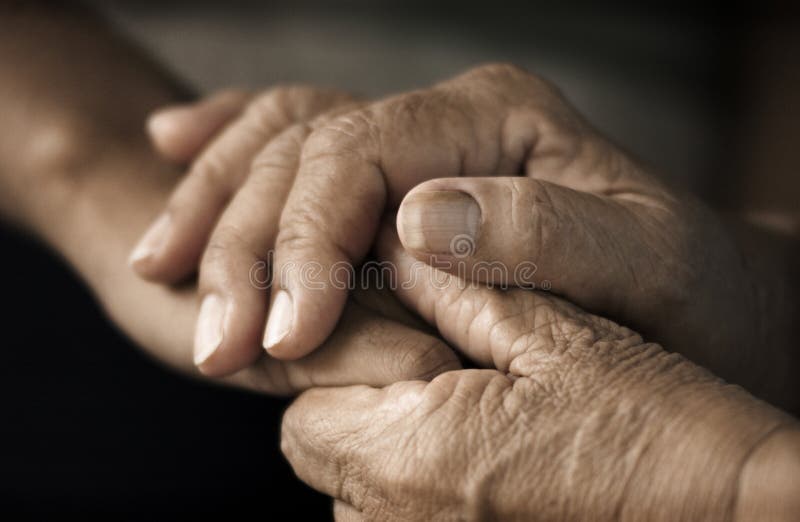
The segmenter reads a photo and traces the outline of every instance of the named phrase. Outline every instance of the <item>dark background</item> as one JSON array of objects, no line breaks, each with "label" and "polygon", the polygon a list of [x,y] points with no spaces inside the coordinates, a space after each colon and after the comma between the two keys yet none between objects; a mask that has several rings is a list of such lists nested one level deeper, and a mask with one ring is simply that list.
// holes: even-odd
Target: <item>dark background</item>
[{"label": "dark background", "polygon": [[[137,518],[152,515],[218,516],[227,519],[329,519],[331,501],[298,483],[279,451],[278,428],[285,401],[189,381],[154,364],[109,324],[85,288],[60,261],[34,242],[10,230],[0,229],[0,275],[2,283],[2,361],[0,365],[0,511],[61,518],[75,513]],[[249,78],[215,60],[182,62],[193,33],[175,34],[184,17],[194,20],[208,12],[227,10],[232,18],[217,31],[238,32],[237,20],[265,15],[272,20],[312,19],[328,23],[334,15],[361,24],[419,26],[431,34],[439,25],[463,39],[517,46],[516,56],[552,50],[557,56],[574,56],[596,67],[581,77],[564,73],[583,110],[596,113],[601,125],[651,162],[673,171],[678,181],[725,204],[737,201],[735,190],[740,164],[727,153],[739,143],[741,122],[748,115],[746,65],[756,29],[764,26],[764,19],[739,11],[735,16],[697,10],[684,11],[665,3],[652,8],[598,5],[526,3],[509,7],[502,4],[385,2],[314,3],[212,2],[114,2],[108,4],[109,15],[203,91],[230,82],[247,83]],[[605,85],[613,94],[619,85],[633,85],[650,106],[686,108],[687,119],[659,127],[654,123],[642,127],[636,108],[621,116],[610,101],[597,102],[580,94],[590,90],[597,70],[619,71],[621,81]],[[450,71],[439,71],[434,58],[442,43],[405,58],[424,69],[418,79],[401,75],[390,64],[370,63],[358,75],[326,76],[327,83],[346,83],[373,95],[388,85],[404,88]],[[314,80],[325,64],[294,62],[283,72],[269,72],[276,80]],[[396,49],[415,44],[419,35],[405,31]],[[711,190],[714,173],[728,176],[724,190]],[[215,52],[216,40],[209,38],[199,57]],[[669,132],[675,137],[651,144],[653,138]],[[345,47],[342,60],[358,61]],[[251,48],[259,43],[250,41],[232,49]],[[216,65],[220,70],[216,77],[204,74]],[[501,46],[488,53],[502,58]],[[657,96],[677,93],[677,101]],[[629,96],[620,107],[637,103]],[[654,37],[653,26],[667,38]],[[315,38],[304,34],[297,41]]]},{"label": "dark background", "polygon": [[107,321],[87,290],[58,259],[34,242],[6,229],[0,229],[3,318],[2,362],[0,366],[0,513],[14,513],[13,521],[22,515],[68,518],[70,514],[139,518],[149,515],[178,515],[270,520],[309,515],[316,521],[330,518],[330,501],[297,481],[279,451],[278,426],[286,401],[192,381],[157,365],[129,342]]}]

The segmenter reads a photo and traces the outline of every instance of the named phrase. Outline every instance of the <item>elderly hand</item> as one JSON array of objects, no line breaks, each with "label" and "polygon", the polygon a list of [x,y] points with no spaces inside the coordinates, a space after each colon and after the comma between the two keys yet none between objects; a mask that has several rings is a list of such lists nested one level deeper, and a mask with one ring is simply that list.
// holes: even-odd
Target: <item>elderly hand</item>
[{"label": "elderly hand", "polygon": [[[769,290],[756,276],[734,236],[715,215],[689,196],[666,189],[643,167],[592,129],[548,82],[513,67],[493,65],[482,67],[431,88],[383,100],[329,120],[310,135],[304,145],[296,180],[283,212],[275,252],[275,268],[287,307],[272,311],[266,332],[279,332],[267,346],[275,357],[297,357],[314,348],[334,326],[346,292],[330,283],[323,290],[311,289],[292,268],[314,262],[322,266],[321,283],[342,263],[358,263],[371,246],[383,210],[399,204],[399,232],[404,245],[420,259],[447,258],[457,236],[470,237],[475,247],[451,266],[486,282],[497,271],[472,271],[474,262],[500,263],[509,275],[522,262],[536,263],[535,283],[547,282],[555,293],[586,309],[621,322],[727,378],[773,399],[798,395],[785,392],[795,373],[789,357],[797,358],[791,310],[796,308],[785,298],[787,281],[778,279]],[[419,212],[419,202],[429,203],[427,212]]]},{"label": "elderly hand", "polygon": [[[360,262],[372,244],[381,213],[399,205],[398,227],[404,246],[419,259],[473,280],[515,286],[544,286],[585,309],[634,327],[645,335],[763,396],[784,404],[794,404],[796,351],[792,313],[797,304],[780,263],[769,261],[773,244],[766,241],[754,248],[740,241],[739,227],[730,228],[689,195],[668,190],[643,167],[589,127],[550,83],[513,67],[490,64],[433,87],[371,103],[352,106],[344,98],[335,98],[335,112],[288,129],[260,149],[242,122],[225,132],[240,135],[249,152],[227,162],[237,167],[223,170],[224,160],[214,161],[219,194],[213,196],[214,183],[201,184],[206,196],[173,197],[174,228],[156,256],[137,269],[161,280],[189,271],[212,222],[233,190],[238,190],[211,237],[200,273],[202,295],[220,295],[216,313],[202,317],[197,331],[227,332],[197,346],[198,362],[205,373],[229,373],[256,357],[266,312],[266,293],[247,284],[248,269],[259,261],[273,261],[275,278],[264,343],[273,357],[293,359],[311,351],[327,337],[338,319],[348,285],[330,285],[347,274],[340,268]],[[175,258],[175,252],[189,252],[182,263],[158,268],[159,259]],[[201,223],[179,217],[191,213],[202,215]],[[246,176],[242,169],[252,161],[254,166]],[[191,128],[172,135],[193,135]],[[319,100],[312,89],[303,95]],[[187,241],[177,241],[195,227]],[[262,122],[288,119],[261,117]],[[211,146],[203,156],[213,157]],[[274,259],[267,257],[274,244]]]},{"label": "elderly hand", "polygon": [[[115,107],[113,120],[119,127],[110,125],[102,112],[89,110],[95,98],[72,100],[59,91],[55,94],[65,114],[25,111],[47,105],[37,99],[29,103],[10,104],[9,118],[24,123],[0,139],[0,166],[11,166],[0,179],[0,192],[15,192],[30,179],[48,180],[14,201],[23,211],[17,212],[0,197],[0,214],[12,214],[66,258],[92,289],[115,324],[152,355],[173,368],[196,374],[192,353],[192,339],[198,312],[198,294],[194,283],[171,287],[146,282],[126,269],[126,259],[136,239],[164,203],[177,177],[175,169],[153,154],[142,128],[145,114],[155,102],[136,98],[154,90],[146,88],[149,77],[131,64],[122,84],[129,104]],[[410,315],[389,293],[365,289],[354,294],[341,323],[322,349],[301,361],[278,361],[257,348],[258,359],[227,377],[224,382],[265,393],[291,395],[315,385],[373,384],[382,385],[409,378],[430,378],[440,372],[461,367],[451,349]],[[247,96],[227,91],[194,111],[185,111],[178,118],[202,118],[169,139],[169,127],[159,129],[161,151],[174,160],[184,161],[196,154],[245,103]],[[20,139],[34,150],[12,147]],[[36,93],[36,89],[19,87],[15,93]],[[78,75],[88,82],[101,76]],[[166,93],[157,99],[162,104],[170,97]],[[96,92],[91,86],[75,92]],[[245,146],[248,142],[235,140],[237,145]]]},{"label": "elderly hand", "polygon": [[[734,386],[727,385],[680,356],[668,353],[627,329],[586,312],[554,296],[527,290],[498,291],[418,267],[394,238],[381,244],[381,254],[397,268],[398,282],[414,280],[415,285],[397,286],[401,299],[437,327],[456,348],[495,369],[450,371],[428,382],[407,381],[379,389],[366,386],[311,390],[300,396],[284,415],[281,447],[300,479],[336,499],[336,520],[727,520],[742,509],[736,503],[740,471],[758,444],[782,427],[796,426],[792,420]],[[766,496],[781,499],[785,508],[794,488],[784,482],[782,492]]]},{"label": "elderly hand", "polygon": [[353,98],[342,92],[303,86],[283,86],[273,88],[255,96],[233,90],[221,92],[195,103],[163,109],[150,118],[148,128],[154,144],[163,157],[179,163],[190,163],[191,167],[179,186],[172,193],[165,209],[149,228],[131,254],[130,261],[137,273],[148,280],[170,283],[180,282],[199,268],[198,287],[202,303],[194,340],[194,362],[203,373],[214,376],[227,375],[246,367],[263,355],[260,340],[267,309],[268,268],[260,265],[273,245],[280,214],[293,180],[298,155],[305,137],[311,130],[309,120],[319,121],[355,106]]},{"label": "elderly hand", "polygon": [[[163,157],[179,164],[191,164],[190,170],[170,196],[168,211],[171,222],[170,233],[155,250],[147,250],[147,238],[134,252],[131,261],[139,274],[158,280],[180,280],[196,268],[197,260],[211,234],[211,252],[221,249],[225,237],[234,231],[226,227],[228,221],[241,225],[242,214],[224,213],[217,224],[217,216],[245,179],[249,169],[275,169],[271,173],[281,175],[278,166],[255,163],[262,143],[274,138],[275,146],[267,151],[272,154],[288,145],[287,158],[292,162],[298,133],[308,132],[305,122],[308,118],[351,103],[349,95],[333,91],[301,86],[275,87],[257,96],[234,90],[223,91],[200,101],[162,109],[149,120],[148,130],[156,148]],[[235,361],[238,369],[225,380],[271,394],[291,395],[313,386],[334,386],[349,383],[379,385],[413,377],[426,379],[461,366],[451,349],[400,305],[390,292],[379,290],[368,284],[354,293],[336,330],[319,351],[299,361],[281,361],[265,355],[257,343],[251,344],[252,359]],[[171,317],[171,344],[185,348],[192,346],[191,333],[197,320],[197,294],[193,291]],[[248,273],[253,276],[231,290],[236,293],[243,290],[257,296],[263,292],[261,273]],[[205,258],[201,272],[200,289],[216,268],[216,261],[211,254]],[[260,205],[264,212],[280,213],[283,198],[276,193],[271,205]],[[214,375],[214,361],[201,361],[199,368]],[[255,315],[267,302],[255,300],[247,312]],[[248,333],[235,324],[229,327],[232,333],[245,337]],[[240,197],[251,196],[252,186],[246,183]],[[159,299],[142,299],[145,306],[152,307]],[[258,221],[253,215],[253,227],[271,223]],[[225,339],[236,345],[242,338]],[[148,320],[151,329],[158,325]],[[213,290],[205,285],[205,294]]]}]

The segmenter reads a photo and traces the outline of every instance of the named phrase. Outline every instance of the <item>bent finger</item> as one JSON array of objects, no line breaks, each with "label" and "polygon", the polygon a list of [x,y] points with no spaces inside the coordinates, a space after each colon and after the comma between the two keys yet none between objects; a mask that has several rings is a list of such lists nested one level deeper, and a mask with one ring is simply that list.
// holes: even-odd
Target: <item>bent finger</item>
[{"label": "bent finger", "polygon": [[191,103],[168,106],[158,110],[150,115],[147,121],[147,131],[156,150],[167,160],[180,164],[189,164],[222,128],[240,114],[253,96],[248,91],[228,89]]},{"label": "bent finger", "polygon": [[[283,276],[279,283],[284,302],[290,304],[285,313],[269,317],[268,332],[272,333],[266,347],[274,357],[297,359],[312,350],[333,330],[346,297],[348,268],[362,261],[374,238],[380,218],[386,207],[395,207],[407,191],[420,182],[441,176],[512,175],[520,170],[528,154],[535,154],[534,145],[544,147],[549,155],[559,148],[539,136],[540,111],[522,107],[532,99],[546,105],[546,95],[535,99],[531,94],[542,94],[539,83],[531,87],[531,78],[511,69],[494,67],[460,77],[430,89],[388,99],[331,121],[315,130],[304,146],[297,177],[282,215],[275,257],[275,272]],[[492,82],[500,77],[507,81],[508,92],[500,92]],[[485,83],[486,90],[477,89],[475,82]]]},{"label": "bent finger", "polygon": [[[279,219],[286,197],[293,183],[302,145],[310,131],[308,124],[300,123],[285,130],[258,153],[252,164],[248,177],[222,215],[211,236],[202,259],[199,277],[199,296],[205,305],[198,319],[195,346],[195,362],[206,375],[224,375],[245,367],[261,355],[264,337],[270,335],[264,331],[271,282],[272,259],[271,254],[277,233]],[[274,299],[274,307],[286,306],[282,299]]]},{"label": "bent finger", "polygon": [[342,93],[305,87],[280,87],[267,92],[253,101],[239,118],[227,127],[193,164],[188,174],[171,195],[166,211],[153,223],[131,255],[130,262],[139,275],[147,279],[169,283],[180,281],[196,269],[201,255],[220,212],[247,175],[251,162],[258,151],[275,136],[296,121],[302,121],[350,98]]},{"label": "bent finger", "polygon": [[195,341],[195,363],[205,374],[215,376],[224,375],[245,367],[263,354],[262,341],[268,301],[271,269],[269,252],[273,247],[284,202],[293,182],[301,146],[309,130],[305,124],[295,124],[271,141],[254,159],[249,176],[223,213],[210,238],[201,262],[199,278],[199,297],[204,304],[198,319]]},{"label": "bent finger", "polygon": [[541,356],[544,360],[555,361],[554,354],[565,353],[594,339],[606,336],[623,337],[634,337],[634,333],[608,320],[588,313],[550,293],[520,289],[504,291],[458,277],[433,267],[412,257],[403,247],[391,224],[385,221],[377,245],[378,256],[393,273],[392,283],[400,300],[437,328],[444,339],[481,366],[492,367],[504,372],[511,371],[525,374],[513,366],[514,361],[526,360],[528,364]]},{"label": "bent finger", "polygon": [[306,357],[295,361],[281,361],[265,355],[253,365],[229,378],[232,382],[247,382],[266,393],[282,395],[291,395],[315,387],[327,387],[361,385],[380,387],[407,380],[427,381],[444,372],[461,368],[460,362],[451,348],[441,339],[381,316],[355,303],[351,303],[346,306],[340,325],[318,350]]}]

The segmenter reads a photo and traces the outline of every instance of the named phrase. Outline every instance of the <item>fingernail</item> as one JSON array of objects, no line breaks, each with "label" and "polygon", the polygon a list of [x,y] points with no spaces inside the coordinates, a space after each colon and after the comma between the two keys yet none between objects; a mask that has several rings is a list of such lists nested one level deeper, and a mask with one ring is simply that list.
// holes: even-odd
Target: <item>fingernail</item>
[{"label": "fingernail", "polygon": [[227,308],[225,300],[215,294],[209,294],[203,299],[197,321],[194,344],[194,363],[199,366],[207,360],[218,348],[223,340],[224,332],[224,322]]},{"label": "fingernail", "polygon": [[130,255],[129,260],[129,265],[135,265],[146,259],[151,257],[163,246],[166,241],[171,223],[169,215],[165,213],[160,216],[148,229]]},{"label": "fingernail", "polygon": [[284,290],[280,290],[277,294],[272,305],[269,315],[264,337],[263,345],[266,350],[269,350],[282,340],[290,331],[292,327],[293,315],[293,303],[290,294]]},{"label": "fingernail", "polygon": [[401,240],[406,248],[433,254],[442,254],[459,255],[463,254],[464,245],[474,247],[481,220],[481,210],[474,198],[464,192],[440,190],[441,191],[421,191],[410,194],[402,203],[398,216]]}]

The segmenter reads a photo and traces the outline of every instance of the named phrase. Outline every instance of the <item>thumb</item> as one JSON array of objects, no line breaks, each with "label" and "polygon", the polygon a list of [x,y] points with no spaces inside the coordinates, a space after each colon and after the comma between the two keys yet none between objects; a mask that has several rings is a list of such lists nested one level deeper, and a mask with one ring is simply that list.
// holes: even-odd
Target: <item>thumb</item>
[{"label": "thumb", "polygon": [[608,320],[589,313],[560,298],[545,292],[516,289],[505,292],[452,275],[415,260],[400,243],[393,228],[384,223],[376,247],[376,253],[381,262],[380,268],[388,271],[389,281],[399,300],[435,327],[443,339],[481,367],[491,368],[521,376],[530,376],[543,369],[555,367],[562,355],[574,352],[575,348],[581,349],[594,339],[614,340],[634,344],[642,340],[635,333]]},{"label": "thumb", "polygon": [[147,122],[147,131],[157,151],[166,159],[181,164],[190,163],[210,141],[212,137],[243,110],[251,97],[250,93],[238,90],[229,89],[216,93],[196,102],[169,106],[158,110],[151,114]]},{"label": "thumb", "polygon": [[648,244],[641,206],[613,198],[575,190],[555,184],[525,177],[475,178],[462,177],[432,180],[418,185],[404,199],[398,213],[397,223],[399,235],[404,247],[416,258],[464,279],[494,285],[533,287],[554,291],[586,309],[617,313],[643,293],[642,282],[635,274],[647,273],[653,275],[653,269],[661,264]]},{"label": "thumb", "polygon": [[[396,439],[406,434],[398,429],[397,422],[408,421],[414,409],[422,400],[426,384],[422,381],[401,381],[384,388],[375,388],[363,385],[343,387],[313,388],[300,395],[285,412],[281,425],[281,450],[301,480],[321,492],[360,509],[365,501],[365,479],[376,469],[374,465],[382,456],[398,454],[401,446]],[[348,475],[357,469],[357,475]]]}]

